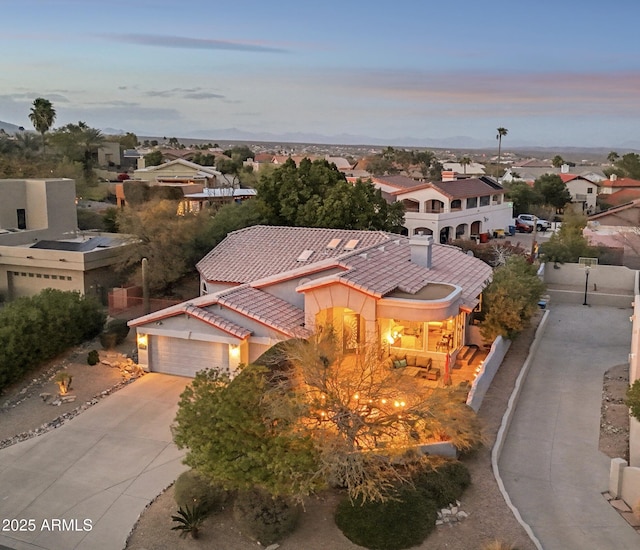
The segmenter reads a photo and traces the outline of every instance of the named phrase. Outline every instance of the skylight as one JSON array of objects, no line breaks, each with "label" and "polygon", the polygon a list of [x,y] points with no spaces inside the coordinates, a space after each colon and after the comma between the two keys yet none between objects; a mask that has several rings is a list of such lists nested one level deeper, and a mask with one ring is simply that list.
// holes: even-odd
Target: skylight
[{"label": "skylight", "polygon": [[352,239],[348,241],[344,247],[344,250],[354,250],[358,244],[359,243],[359,239]]},{"label": "skylight", "polygon": [[303,262],[308,260],[313,253],[315,251],[308,249],[306,249],[298,256],[297,261],[299,262]]},{"label": "skylight", "polygon": [[336,249],[340,243],[342,239],[338,238],[334,238],[328,243],[327,248],[328,249]]}]

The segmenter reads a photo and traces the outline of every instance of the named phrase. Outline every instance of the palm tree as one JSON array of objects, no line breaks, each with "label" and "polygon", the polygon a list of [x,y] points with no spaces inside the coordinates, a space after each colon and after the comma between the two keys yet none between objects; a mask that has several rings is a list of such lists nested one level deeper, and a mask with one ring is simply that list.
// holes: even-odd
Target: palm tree
[{"label": "palm tree", "polygon": [[34,100],[29,117],[34,127],[42,136],[43,150],[43,155],[45,151],[45,133],[50,129],[54,122],[56,117],[56,112],[52,104],[49,100],[42,98],[38,98]]},{"label": "palm tree", "polygon": [[459,159],[458,163],[463,167],[463,173],[466,175],[467,166],[471,164],[471,160],[468,156],[464,156]]},{"label": "palm tree", "polygon": [[501,158],[501,143],[502,137],[507,135],[509,130],[503,127],[500,127],[496,129],[498,133],[496,137],[499,143],[498,152],[498,164],[500,164]]}]

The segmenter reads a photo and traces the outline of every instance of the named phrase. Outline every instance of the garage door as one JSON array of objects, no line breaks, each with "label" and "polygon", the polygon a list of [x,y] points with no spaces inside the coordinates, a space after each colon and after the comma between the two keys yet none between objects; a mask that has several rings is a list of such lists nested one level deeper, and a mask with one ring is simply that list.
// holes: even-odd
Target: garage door
[{"label": "garage door", "polygon": [[151,371],[190,377],[194,377],[197,372],[209,368],[228,368],[228,345],[224,344],[192,340],[187,340],[163,336],[151,336],[149,344],[149,365]]}]

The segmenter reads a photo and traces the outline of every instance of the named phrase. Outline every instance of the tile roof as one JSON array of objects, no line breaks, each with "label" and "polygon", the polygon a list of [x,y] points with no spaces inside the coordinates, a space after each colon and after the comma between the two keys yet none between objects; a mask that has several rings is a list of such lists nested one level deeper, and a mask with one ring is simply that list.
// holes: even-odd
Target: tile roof
[{"label": "tile roof", "polygon": [[610,187],[614,188],[619,187],[621,188],[636,187],[640,188],[640,180],[636,180],[631,178],[618,178],[613,180],[610,179],[604,180],[599,184],[605,187]]},{"label": "tile roof", "polygon": [[479,259],[468,256],[458,248],[446,245],[432,244],[432,268],[426,268],[411,262],[410,242],[408,237],[400,237],[387,245],[371,248],[364,253],[353,254],[339,261],[348,270],[335,276],[337,280],[342,280],[351,285],[379,296],[383,296],[397,290],[414,295],[429,283],[447,283],[461,286],[463,302],[472,308],[476,305],[478,296],[492,275],[492,268]]},{"label": "tile roof", "polygon": [[617,206],[640,198],[640,189],[629,188],[625,188],[610,194],[600,194],[599,197],[602,202],[613,206]]},{"label": "tile roof", "polygon": [[[238,283],[246,283],[303,267],[318,261],[337,257],[344,254],[344,245],[351,240],[358,240],[356,250],[383,243],[391,239],[390,234],[382,232],[334,229],[282,227],[276,226],[254,226],[227,234],[226,238],[212,250],[197,264],[197,268],[203,278],[208,281]],[[314,251],[306,261],[297,261],[304,250]],[[338,246],[332,249],[326,247],[333,239],[340,239]]]},{"label": "tile roof", "polygon": [[593,181],[586,176],[585,175],[571,174],[560,173],[559,175],[563,182],[567,183],[576,179],[583,179],[587,181],[596,185],[599,185],[599,183],[595,181]]},{"label": "tile roof", "polygon": [[399,189],[408,189],[424,185],[425,183],[424,181],[420,181],[401,175],[391,175],[389,176],[376,176],[372,177],[372,182],[377,182],[395,187]]},{"label": "tile roof", "polygon": [[201,296],[130,321],[129,326],[135,327],[183,314],[193,317],[241,339],[245,339],[253,333],[247,329],[215,313],[212,308],[217,305],[233,310],[291,337],[308,337],[308,331],[304,329],[304,311],[277,297],[249,285],[242,285],[213,294]]},{"label": "tile roof", "polygon": [[449,181],[442,181],[432,182],[428,185],[445,195],[453,199],[458,198],[474,197],[486,195],[490,195],[504,193],[505,191],[497,182],[492,184],[479,178],[464,179]]},{"label": "tile roof", "polygon": [[[621,211],[628,210],[634,208],[640,208],[640,192],[636,191],[635,199],[629,199],[628,202],[620,203],[608,209],[596,214],[589,216],[588,219],[590,221],[594,220],[598,220],[603,217],[613,214],[615,214]],[[611,196],[628,191],[633,191],[631,190],[624,190],[617,193],[612,194]]]},{"label": "tile roof", "polygon": [[241,339],[244,339],[251,335],[251,331],[203,308],[195,306],[188,302],[184,304],[184,313],[189,316],[191,316]]},{"label": "tile roof", "polygon": [[273,295],[248,285],[243,285],[217,294],[217,303],[262,323],[280,332],[292,337],[299,337],[307,335],[304,326],[305,319],[304,311]]}]

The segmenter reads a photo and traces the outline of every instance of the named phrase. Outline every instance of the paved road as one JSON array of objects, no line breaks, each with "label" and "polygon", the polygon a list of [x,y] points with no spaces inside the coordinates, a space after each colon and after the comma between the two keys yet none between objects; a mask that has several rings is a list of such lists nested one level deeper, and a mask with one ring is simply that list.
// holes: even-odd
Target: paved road
[{"label": "paved road", "polygon": [[602,495],[608,488],[609,458],[598,451],[599,426],[603,373],[611,367],[627,362],[630,349],[631,329],[629,317],[633,310],[552,303],[549,321],[520,396],[499,463],[500,472],[511,499],[546,550],[640,550],[640,536],[615,512]]},{"label": "paved road", "polygon": [[[182,453],[173,445],[169,427],[175,415],[179,395],[190,379],[158,374],[149,374],[94,406],[56,430],[0,451],[0,521],[16,519],[24,522],[0,523],[0,549],[3,545],[18,550],[120,550],[139,515],[150,501],[154,498],[186,468],[181,463]],[[57,522],[63,519],[67,521],[66,525]],[[14,531],[22,527],[27,531]]]}]

